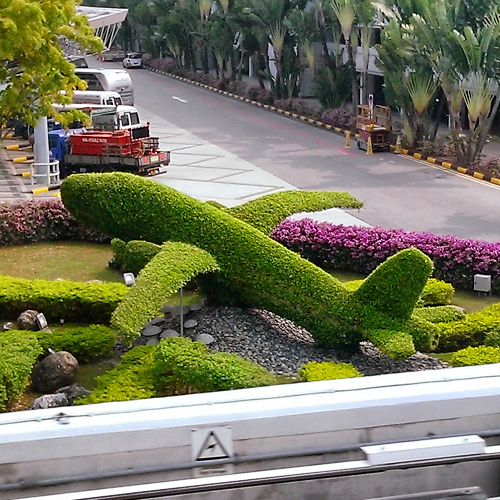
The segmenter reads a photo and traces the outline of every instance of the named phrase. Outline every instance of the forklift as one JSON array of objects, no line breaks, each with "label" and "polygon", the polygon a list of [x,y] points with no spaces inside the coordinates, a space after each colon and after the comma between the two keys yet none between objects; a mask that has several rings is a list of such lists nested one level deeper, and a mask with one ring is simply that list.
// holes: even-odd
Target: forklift
[{"label": "forklift", "polygon": [[373,152],[380,151],[390,151],[391,119],[391,112],[390,108],[386,106],[374,105],[372,96],[370,95],[369,105],[361,105],[357,106],[356,121],[357,143],[358,148],[363,150],[368,151],[368,144],[370,138]]}]

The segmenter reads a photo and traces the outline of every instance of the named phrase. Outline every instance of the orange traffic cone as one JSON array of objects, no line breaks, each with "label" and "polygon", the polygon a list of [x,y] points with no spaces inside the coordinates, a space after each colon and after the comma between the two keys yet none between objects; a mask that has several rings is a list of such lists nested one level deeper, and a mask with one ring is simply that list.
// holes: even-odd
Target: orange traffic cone
[{"label": "orange traffic cone", "polygon": [[365,154],[369,155],[373,154],[372,141],[371,136],[368,137],[367,146],[367,153]]},{"label": "orange traffic cone", "polygon": [[345,131],[345,148],[349,148],[351,147],[350,142],[350,131]]}]

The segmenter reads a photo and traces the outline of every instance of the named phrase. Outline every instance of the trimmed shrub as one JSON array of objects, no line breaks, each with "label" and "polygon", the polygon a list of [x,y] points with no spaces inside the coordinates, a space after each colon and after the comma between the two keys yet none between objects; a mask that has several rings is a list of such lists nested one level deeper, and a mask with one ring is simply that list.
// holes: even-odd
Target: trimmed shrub
[{"label": "trimmed shrub", "polygon": [[131,344],[132,340],[139,335],[142,328],[146,322],[155,317],[161,306],[165,304],[167,298],[175,293],[199,273],[211,272],[218,270],[218,265],[211,255],[199,248],[182,243],[168,242],[161,247],[161,251],[146,265],[137,278],[136,283],[114,312],[112,316],[112,324],[119,330],[122,341],[127,344]]},{"label": "trimmed shrub", "polygon": [[492,275],[492,290],[496,293],[500,293],[500,243],[493,243],[485,241],[468,239],[460,239],[453,236],[442,236],[427,232],[407,232],[397,229],[388,230],[378,227],[360,227],[329,224],[304,219],[298,221],[284,220],[271,234],[272,238],[311,261],[324,268],[342,269],[366,275],[390,256],[406,248],[413,247],[420,250],[432,259],[434,266],[434,277],[451,284],[456,288],[468,290],[473,289],[473,275],[479,273]]},{"label": "trimmed shrub", "polygon": [[439,325],[441,331],[439,344],[437,350],[440,352],[450,352],[471,346],[479,346],[483,344],[485,340],[485,336],[490,332],[497,331],[500,327],[500,302],[477,312],[467,314],[463,320],[447,323],[443,323]]},{"label": "trimmed shrub", "polygon": [[234,354],[220,352],[210,353],[206,345],[200,342],[194,342],[184,336],[162,340],[159,344],[155,354],[154,376],[158,391],[162,393],[179,394],[198,392],[207,392],[273,385],[276,381],[275,377],[264,368]]},{"label": "trimmed shrub", "polygon": [[347,105],[333,109],[329,109],[323,112],[321,116],[321,121],[326,124],[343,129],[352,131],[355,129],[356,119],[355,112],[351,104]]},{"label": "trimmed shrub", "polygon": [[99,242],[106,242],[110,239],[103,234],[92,230],[87,226],[75,220],[65,208],[60,200],[29,200],[17,203],[8,203],[0,204],[0,246],[27,244],[45,241],[68,240]]},{"label": "trimmed shrub", "polygon": [[65,328],[64,332],[48,332],[40,331],[36,332],[36,336],[41,347],[46,351],[50,348],[56,351],[69,351],[80,363],[84,363],[101,358],[110,358],[113,354],[113,350],[116,340],[116,332],[107,326],[95,325],[72,327]]},{"label": "trimmed shrub", "polygon": [[500,347],[500,327],[495,327],[495,328],[489,331],[485,334],[484,343],[484,345],[489,346],[496,347]]},{"label": "trimmed shrub", "polygon": [[500,363],[500,347],[484,346],[480,346],[476,347],[468,347],[454,353],[451,359],[451,364],[454,366],[467,366],[488,364],[495,363]]},{"label": "trimmed shrub", "polygon": [[[170,240],[188,243],[202,249],[214,258],[227,287],[244,302],[269,310],[306,328],[321,345],[334,346],[369,336],[369,329],[385,329],[398,332],[404,331],[412,310],[432,269],[432,263],[423,253],[415,249],[407,249],[388,260],[352,294],[336,279],[255,229],[225,212],[170,188],[130,174],[116,172],[108,174],[76,174],[65,179],[61,186],[62,200],[74,216],[124,240],[141,239],[158,243]],[[138,335],[135,301],[128,313],[120,314],[121,320],[129,323],[126,334]],[[153,275],[144,280],[144,288],[158,281],[158,268]],[[144,269],[139,278],[161,254],[161,251]],[[153,317],[155,313],[145,307],[145,311]],[[115,325],[123,332],[124,323]],[[135,314],[135,320],[126,319]]]},{"label": "trimmed shrub", "polygon": [[97,377],[97,386],[90,395],[77,399],[73,404],[78,405],[118,401],[125,401],[154,398],[156,395],[152,370],[154,359],[154,353],[157,346],[138,346],[129,351],[122,356],[117,366],[103,375]]},{"label": "trimmed shrub", "polygon": [[0,336],[0,412],[7,410],[10,404],[19,399],[29,385],[30,375],[33,368],[43,351],[38,343],[35,333],[24,331],[9,331],[3,332]]},{"label": "trimmed shrub", "polygon": [[109,324],[112,312],[116,309],[119,302],[125,297],[129,290],[123,283],[95,283],[75,282],[67,280],[50,281],[41,279],[31,280],[0,276],[0,316],[5,318],[12,317],[17,318],[21,312],[27,309],[32,309],[43,312],[48,321],[58,321],[62,319],[69,322]]},{"label": "trimmed shrub", "polygon": [[369,339],[385,354],[393,359],[405,359],[412,355],[415,351],[415,349],[412,337],[409,333],[386,330],[371,330],[369,333]]},{"label": "trimmed shrub", "polygon": [[118,238],[114,238],[111,243],[112,248],[114,253],[113,258],[113,265],[120,269],[123,272],[131,272],[137,275],[145,266],[161,249],[161,245],[145,241],[135,240],[126,243]]},{"label": "trimmed shrub", "polygon": [[419,303],[418,305],[427,306],[434,306],[449,305],[455,292],[453,285],[431,277],[427,282],[420,296]]},{"label": "trimmed shrub", "polygon": [[466,317],[465,313],[459,309],[453,306],[437,306],[435,307],[428,307],[416,308],[413,313],[413,316],[420,319],[423,319],[432,323],[447,323],[455,321],[460,321]]},{"label": "trimmed shrub", "polygon": [[283,220],[287,217],[295,213],[302,212],[310,212],[322,210],[335,207],[340,208],[361,208],[363,204],[346,192],[304,191],[284,191],[263,196],[232,208],[226,209],[226,211],[235,217],[248,223],[261,231],[267,235]]},{"label": "trimmed shrub", "polygon": [[308,362],[299,369],[298,376],[303,382],[350,378],[359,377],[363,375],[351,364],[347,363],[321,362]]}]

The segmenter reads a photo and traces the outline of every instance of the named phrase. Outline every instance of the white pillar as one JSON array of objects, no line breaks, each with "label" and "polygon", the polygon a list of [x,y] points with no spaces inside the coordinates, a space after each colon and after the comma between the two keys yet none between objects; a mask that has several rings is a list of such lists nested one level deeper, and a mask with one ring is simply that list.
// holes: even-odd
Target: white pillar
[{"label": "white pillar", "polygon": [[35,184],[41,184],[45,185],[47,182],[49,171],[49,154],[48,131],[47,117],[42,117],[37,123],[34,129],[34,172],[37,176],[35,179]]}]

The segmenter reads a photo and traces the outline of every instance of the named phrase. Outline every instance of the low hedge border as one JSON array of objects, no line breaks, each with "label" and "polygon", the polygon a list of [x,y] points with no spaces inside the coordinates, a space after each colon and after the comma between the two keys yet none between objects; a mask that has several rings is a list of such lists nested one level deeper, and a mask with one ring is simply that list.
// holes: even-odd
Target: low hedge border
[{"label": "low hedge border", "polygon": [[43,312],[48,321],[58,321],[62,319],[67,322],[109,324],[113,312],[130,290],[122,283],[90,283],[65,280],[52,281],[39,279],[32,280],[0,276],[0,317],[7,318],[17,318],[23,310],[31,309]]},{"label": "low hedge border", "polygon": [[11,403],[19,399],[29,385],[32,370],[43,350],[39,344],[36,336],[34,332],[24,332],[12,330],[14,331],[3,332],[0,336],[0,411],[6,411]]},{"label": "low hedge border", "polygon": [[300,380],[304,382],[328,380],[350,378],[361,377],[362,375],[352,364],[348,363],[320,362],[308,362],[299,369],[298,374]]}]

